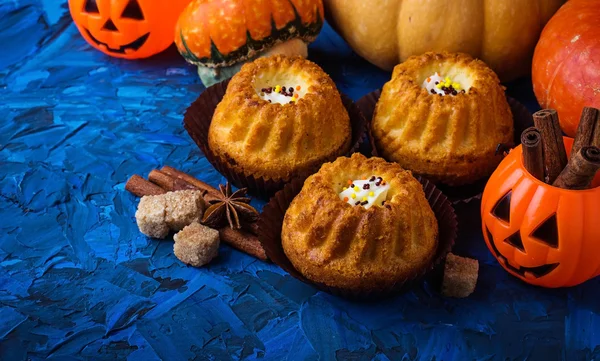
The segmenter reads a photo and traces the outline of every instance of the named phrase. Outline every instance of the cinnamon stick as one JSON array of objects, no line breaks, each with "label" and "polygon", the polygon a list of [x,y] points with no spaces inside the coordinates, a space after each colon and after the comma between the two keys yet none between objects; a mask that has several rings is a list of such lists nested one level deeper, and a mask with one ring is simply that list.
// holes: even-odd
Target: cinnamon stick
[{"label": "cinnamon stick", "polygon": [[[148,195],[154,195],[163,194],[168,191],[183,189],[198,189],[202,191],[208,191],[212,188],[215,192],[219,192],[207,184],[189,176],[185,178],[195,180],[196,184],[201,185],[203,184],[202,188],[197,188],[180,178],[173,176],[177,172],[182,175],[188,175],[169,167],[165,167],[170,174],[156,170],[151,171],[149,176],[156,184],[150,182],[137,175],[132,176],[128,181],[125,188],[130,192],[140,197]],[[257,258],[263,260],[268,260],[265,251],[255,234],[257,233],[257,226],[255,222],[247,226],[249,232],[238,230],[234,230],[228,227],[219,229],[220,237],[222,241],[239,250]],[[161,188],[157,184],[164,185],[165,189]]]},{"label": "cinnamon stick", "polygon": [[600,112],[598,109],[590,107],[584,107],[581,115],[580,120],[575,138],[571,152],[572,156],[578,153],[580,149],[586,146],[595,146],[600,147],[600,120],[599,122]]},{"label": "cinnamon stick", "polygon": [[552,109],[544,109],[533,114],[535,126],[540,132],[542,138],[543,154],[546,171],[546,183],[552,184],[567,164],[568,161],[560,127],[557,112]]},{"label": "cinnamon stick", "polygon": [[530,127],[523,132],[521,136],[521,140],[523,152],[523,162],[525,167],[530,174],[539,180],[544,181],[544,162],[542,144],[540,131],[534,127]]},{"label": "cinnamon stick", "polygon": [[264,261],[268,259],[267,258],[264,248],[257,237],[249,233],[242,231],[234,230],[228,227],[219,229],[220,240],[241,251]]},{"label": "cinnamon stick", "polygon": [[575,155],[571,157],[567,166],[561,173],[553,184],[554,186],[566,189],[578,190],[587,189],[589,188],[596,174],[600,168],[600,148],[591,146],[587,146],[580,149]]},{"label": "cinnamon stick", "polygon": [[206,183],[199,180],[194,177],[176,169],[172,167],[168,166],[163,166],[160,171],[170,176],[170,177],[178,179],[192,185],[193,186],[202,191],[206,191],[205,197],[206,201],[216,200],[219,199],[219,191],[215,188]]},{"label": "cinnamon stick", "polygon": [[148,176],[149,180],[162,188],[167,191],[190,190],[194,190],[197,188],[192,185],[186,182],[176,178],[174,178],[160,171],[155,169],[150,172]]},{"label": "cinnamon stick", "polygon": [[157,195],[166,193],[166,191],[160,187],[146,180],[138,175],[133,175],[127,182],[125,186],[126,190],[139,197],[142,197],[148,195]]},{"label": "cinnamon stick", "polygon": [[257,222],[255,222],[248,224],[244,224],[243,229],[246,230],[255,235],[258,235],[258,227]]}]

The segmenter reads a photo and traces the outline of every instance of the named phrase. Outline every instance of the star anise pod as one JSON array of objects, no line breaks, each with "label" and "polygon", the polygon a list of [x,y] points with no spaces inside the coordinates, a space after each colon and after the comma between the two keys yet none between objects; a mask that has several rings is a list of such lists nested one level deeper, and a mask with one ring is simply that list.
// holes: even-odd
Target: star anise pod
[{"label": "star anise pod", "polygon": [[245,188],[232,192],[231,186],[228,181],[225,186],[219,185],[220,194],[218,199],[210,201],[210,205],[203,216],[202,223],[207,226],[216,229],[224,227],[228,223],[230,228],[235,229],[241,229],[244,223],[249,224],[258,220],[259,213],[253,207],[248,204],[252,198],[246,197],[247,189]]}]

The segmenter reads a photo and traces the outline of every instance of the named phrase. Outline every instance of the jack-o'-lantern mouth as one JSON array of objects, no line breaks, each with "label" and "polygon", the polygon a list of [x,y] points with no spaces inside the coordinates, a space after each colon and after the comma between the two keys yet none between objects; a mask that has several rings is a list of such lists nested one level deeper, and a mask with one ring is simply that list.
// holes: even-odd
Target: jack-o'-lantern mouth
[{"label": "jack-o'-lantern mouth", "polygon": [[104,48],[111,53],[124,54],[129,51],[136,51],[143,46],[149,37],[150,33],[146,33],[135,40],[127,44],[121,45],[119,49],[115,49],[111,48],[107,43],[102,42],[93,36],[91,32],[87,28],[85,30],[90,39],[97,45]]},{"label": "jack-o'-lantern mouth", "polygon": [[534,277],[539,278],[547,275],[559,266],[559,263],[555,263],[543,265],[535,267],[527,267],[523,266],[515,267],[508,261],[506,257],[501,254],[496,245],[493,236],[489,230],[490,229],[486,229],[489,242],[492,248],[493,252],[495,256],[506,269],[524,278],[526,273],[528,273]]}]

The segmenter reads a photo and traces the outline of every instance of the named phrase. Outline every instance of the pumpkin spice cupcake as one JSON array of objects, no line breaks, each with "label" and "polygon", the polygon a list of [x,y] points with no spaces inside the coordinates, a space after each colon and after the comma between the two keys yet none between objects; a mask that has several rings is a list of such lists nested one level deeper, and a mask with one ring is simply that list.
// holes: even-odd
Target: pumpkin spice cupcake
[{"label": "pumpkin spice cupcake", "polygon": [[424,271],[433,262],[438,245],[438,222],[419,181],[397,164],[387,162],[380,158],[368,158],[356,153],[350,157],[341,157],[331,163],[324,164],[318,172],[307,179],[299,194],[294,198],[285,214],[281,236],[283,250],[295,268],[308,280],[340,289],[363,293],[384,292]]},{"label": "pumpkin spice cupcake", "polygon": [[432,180],[454,186],[472,183],[491,174],[503,157],[495,154],[498,144],[511,144],[513,140],[513,117],[502,86],[496,74],[481,61],[464,54],[430,53],[410,58],[405,62],[395,67],[390,81],[385,84],[375,109],[372,124],[372,132],[376,146],[381,155],[388,160],[397,162],[403,167]]},{"label": "pumpkin spice cupcake", "polygon": [[278,55],[258,59],[243,66],[241,71],[233,77],[222,100],[215,110],[208,133],[208,144],[210,149],[220,160],[238,173],[259,178],[287,181],[296,177],[305,177],[313,173],[324,163],[346,153],[351,148],[352,130],[349,115],[333,82],[325,72],[315,64],[300,57],[287,57]]}]

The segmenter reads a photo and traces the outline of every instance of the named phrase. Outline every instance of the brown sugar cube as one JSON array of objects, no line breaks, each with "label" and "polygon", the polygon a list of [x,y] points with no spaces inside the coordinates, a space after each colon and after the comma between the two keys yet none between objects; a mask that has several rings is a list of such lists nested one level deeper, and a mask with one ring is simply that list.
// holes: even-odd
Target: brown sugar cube
[{"label": "brown sugar cube", "polygon": [[169,228],[165,221],[166,205],[164,196],[160,195],[153,196],[145,196],[141,198],[135,216],[138,227],[141,233],[153,238],[165,238],[169,232]]},{"label": "brown sugar cube", "polygon": [[174,236],[174,253],[178,259],[184,263],[197,267],[200,267],[208,263],[218,255],[219,239],[219,232],[195,222],[184,228]]},{"label": "brown sugar cube", "polygon": [[200,191],[190,190],[182,190],[184,191],[169,192],[164,195],[166,202],[166,207],[165,220],[170,229],[177,232],[181,230],[186,226],[196,221],[200,221],[206,208],[206,204]]},{"label": "brown sugar cube", "polygon": [[478,276],[479,264],[477,260],[458,256],[451,253],[449,253],[446,259],[442,284],[442,295],[449,297],[462,298],[467,297],[474,292]]}]

